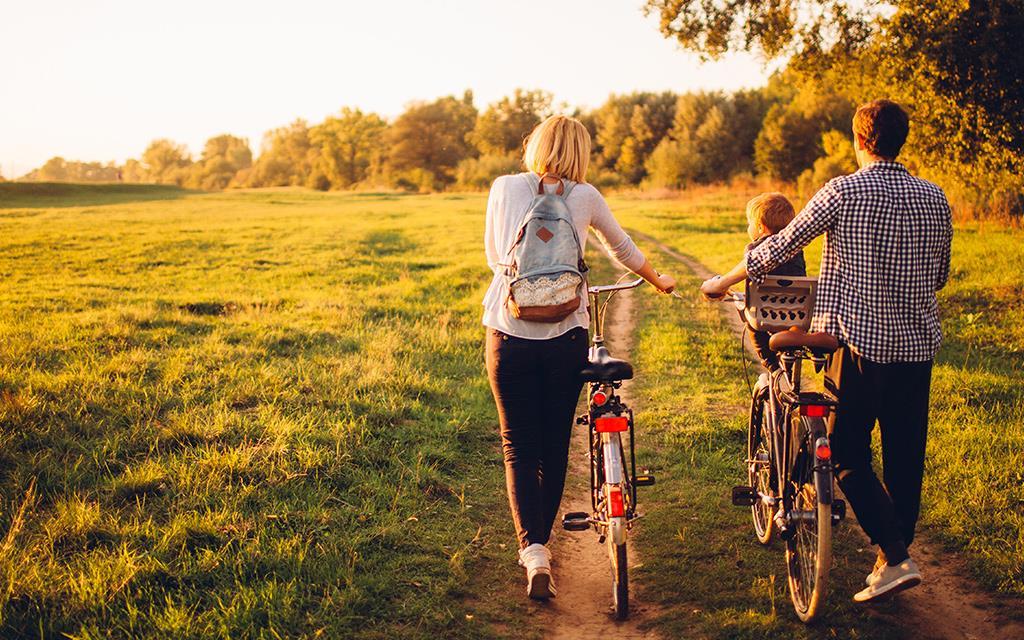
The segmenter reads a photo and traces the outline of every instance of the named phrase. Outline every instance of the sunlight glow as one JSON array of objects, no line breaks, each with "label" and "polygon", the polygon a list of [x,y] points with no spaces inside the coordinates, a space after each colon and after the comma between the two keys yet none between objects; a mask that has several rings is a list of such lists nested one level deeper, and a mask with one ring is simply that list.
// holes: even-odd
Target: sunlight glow
[{"label": "sunlight glow", "polygon": [[152,138],[165,137],[184,143],[196,154],[208,137],[225,132],[247,137],[257,153],[263,132],[302,117],[315,122],[347,105],[395,117],[406,103],[473,89],[479,109],[519,87],[545,89],[572,106],[595,107],[613,92],[738,88],[762,85],[769,73],[748,55],[704,65],[660,36],[655,19],[643,17],[640,0],[584,0],[500,2],[459,0],[370,2],[298,0],[287,3],[264,0],[160,3],[107,0],[86,3],[67,0],[8,1],[0,26],[0,57],[6,68],[0,110],[0,174],[18,176],[58,154],[68,159],[106,161],[137,157]]}]

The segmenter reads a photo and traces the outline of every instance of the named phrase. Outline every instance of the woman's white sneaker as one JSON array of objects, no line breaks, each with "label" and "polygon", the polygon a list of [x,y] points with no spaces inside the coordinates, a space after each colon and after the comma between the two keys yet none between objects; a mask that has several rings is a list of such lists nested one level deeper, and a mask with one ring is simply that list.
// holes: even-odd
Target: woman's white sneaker
[{"label": "woman's white sneaker", "polygon": [[877,574],[873,573],[876,577],[871,585],[854,595],[854,602],[868,602],[888,594],[892,594],[912,588],[920,584],[922,580],[922,576],[913,560],[909,558],[896,566],[884,566]]},{"label": "woman's white sneaker", "polygon": [[867,586],[871,586],[877,582],[880,576],[881,572],[887,564],[885,560],[882,556],[878,556],[874,566],[870,574],[866,577],[865,582]]},{"label": "woman's white sneaker", "polygon": [[555,596],[556,592],[551,574],[550,559],[552,553],[543,545],[534,543],[519,551],[519,564],[526,569],[527,577],[527,596],[534,599],[547,599]]}]

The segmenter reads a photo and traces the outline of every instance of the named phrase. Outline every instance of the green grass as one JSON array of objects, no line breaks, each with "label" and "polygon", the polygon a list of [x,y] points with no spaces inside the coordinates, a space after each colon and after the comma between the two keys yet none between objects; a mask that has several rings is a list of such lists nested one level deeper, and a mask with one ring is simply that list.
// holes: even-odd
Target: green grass
[{"label": "green grass", "polygon": [[[786,587],[786,573],[781,542],[764,548],[754,539],[749,508],[737,508],[730,503],[731,486],[746,483],[744,464],[748,391],[742,377],[739,341],[716,306],[690,295],[686,301],[643,296],[639,311],[639,338],[634,361],[637,365],[639,463],[656,470],[658,484],[643,493],[642,502],[649,501],[637,541],[644,558],[640,576],[644,597],[659,602],[665,614],[656,622],[665,637],[699,637],[723,639],[788,638],[902,638],[894,623],[899,609],[891,605],[873,608],[870,616],[851,602],[850,595],[863,587],[863,578],[874,557],[848,525],[836,529],[834,566],[830,575],[832,592],[819,621],[810,627],[801,623],[793,612]],[[694,289],[700,281],[688,272],[678,279],[682,291]],[[651,257],[665,271],[674,261],[654,251]]]},{"label": "green grass", "polygon": [[175,186],[142,184],[89,184],[67,183],[22,183],[9,182],[0,184],[0,217],[35,215],[31,212],[2,212],[6,209],[30,209],[72,207],[79,207],[91,205],[105,205],[127,202],[174,199],[183,197],[190,192]]},{"label": "green grass", "polygon": [[[478,574],[482,566],[492,581],[517,570],[500,545],[513,541],[502,485],[493,406],[483,373],[479,303],[488,279],[481,249],[482,197],[438,196],[409,198],[292,192],[195,195],[178,192],[175,200],[126,202],[116,188],[105,205],[94,201],[103,191],[89,188],[88,205],[28,210],[10,209],[0,222],[0,460],[0,634],[4,637],[324,637],[484,637],[490,634],[487,611],[495,609],[506,622],[514,607],[497,607]],[[472,619],[462,596],[472,587],[483,596]]]},{"label": "green grass", "polygon": [[[541,636],[526,623],[532,608],[523,598],[503,484],[494,410],[484,375],[479,303],[489,280],[482,249],[484,195],[324,194],[295,190],[199,194],[175,190],[133,194],[115,186],[37,195],[6,184],[0,191],[0,537],[0,637],[461,638]],[[664,628],[716,637],[811,636],[788,611],[779,551],[758,550],[747,530],[746,513],[727,504],[727,488],[738,480],[745,392],[737,365],[738,346],[711,305],[639,294],[640,453],[662,472],[639,533],[645,561],[637,587],[665,604]],[[925,516],[930,534],[965,553],[990,586],[1021,594],[1021,373],[1021,233],[976,228],[957,232],[953,281],[943,296],[948,341],[938,365]],[[742,194],[708,190],[677,201],[612,200],[622,220],[719,269],[735,261],[742,246]],[[840,637],[885,637],[878,621],[856,619],[840,594],[831,603],[825,627]],[[850,591],[871,561],[848,530],[837,555],[839,589]]]},{"label": "green grass", "polygon": [[[951,550],[962,551],[973,571],[988,587],[1019,596],[1024,594],[1024,348],[1024,231],[959,224],[955,230],[950,283],[939,295],[945,341],[938,356],[934,373],[922,525],[930,539],[942,541]],[[681,252],[697,258],[711,269],[722,273],[739,261],[746,241],[744,204],[754,193],[711,188],[668,201],[615,198],[611,203],[624,225],[648,233]],[[805,250],[811,272],[816,273],[820,263],[820,238]],[[739,377],[735,366],[720,373],[733,380]],[[668,391],[652,393],[651,402],[661,401]],[[716,379],[703,368],[699,375],[707,382]],[[741,396],[733,395],[729,399],[739,403]]]}]

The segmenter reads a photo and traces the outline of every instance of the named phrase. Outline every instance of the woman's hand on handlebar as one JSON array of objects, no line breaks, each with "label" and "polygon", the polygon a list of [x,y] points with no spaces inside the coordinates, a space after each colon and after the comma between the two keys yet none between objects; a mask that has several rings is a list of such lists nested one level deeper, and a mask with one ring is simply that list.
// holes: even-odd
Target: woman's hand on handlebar
[{"label": "woman's hand on handlebar", "polygon": [[704,281],[700,287],[700,291],[707,300],[718,299],[724,296],[729,290],[729,283],[719,275],[717,275]]},{"label": "woman's hand on handlebar", "polygon": [[676,281],[672,276],[665,274],[658,274],[656,282],[650,283],[657,288],[659,292],[666,294],[672,293],[676,286]]}]

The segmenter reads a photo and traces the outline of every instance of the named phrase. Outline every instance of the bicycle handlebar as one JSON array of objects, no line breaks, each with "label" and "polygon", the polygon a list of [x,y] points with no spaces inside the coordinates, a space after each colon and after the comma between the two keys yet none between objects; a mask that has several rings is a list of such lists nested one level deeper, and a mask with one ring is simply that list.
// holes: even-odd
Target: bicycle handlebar
[{"label": "bicycle handlebar", "polygon": [[588,287],[588,291],[591,295],[615,291],[631,289],[638,287],[644,282],[644,278],[638,278],[635,280],[630,282]]}]

